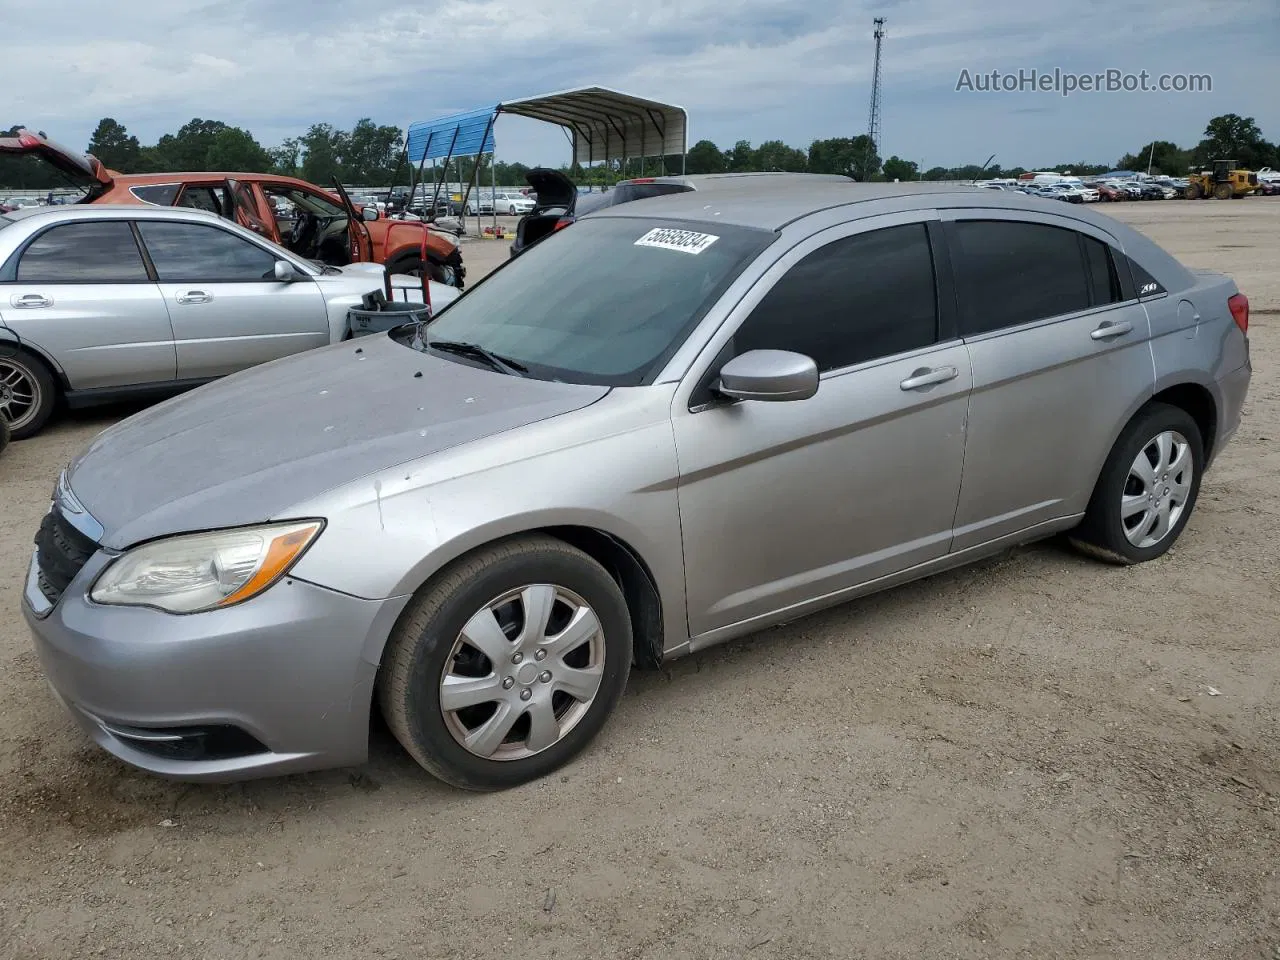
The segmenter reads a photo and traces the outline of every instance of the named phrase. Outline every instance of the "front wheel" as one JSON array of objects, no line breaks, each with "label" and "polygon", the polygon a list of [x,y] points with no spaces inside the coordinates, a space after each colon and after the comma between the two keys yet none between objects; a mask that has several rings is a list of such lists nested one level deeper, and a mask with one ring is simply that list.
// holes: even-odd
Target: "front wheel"
[{"label": "front wheel", "polygon": [[1181,408],[1153,402],[1133,419],[1116,442],[1101,473],[1082,524],[1071,534],[1072,543],[1084,552],[1105,561],[1125,565],[1149,561],[1166,553],[1178,538],[1190,518],[1197,499],[1203,467],[1203,439],[1195,420]]},{"label": "front wheel", "polygon": [[[458,287],[462,286],[457,270],[450,264],[427,260],[428,279],[450,286]],[[422,260],[416,256],[400,257],[387,265],[388,273],[420,277],[422,273]]]},{"label": "front wheel", "polygon": [[399,742],[427,771],[455,786],[475,790],[500,790],[544,776],[572,759],[599,732],[621,696],[631,667],[632,637],[629,613],[620,589],[608,572],[589,556],[557,539],[537,535],[491,546],[462,561],[430,583],[407,608],[392,633],[378,682],[379,699],[386,721]]}]

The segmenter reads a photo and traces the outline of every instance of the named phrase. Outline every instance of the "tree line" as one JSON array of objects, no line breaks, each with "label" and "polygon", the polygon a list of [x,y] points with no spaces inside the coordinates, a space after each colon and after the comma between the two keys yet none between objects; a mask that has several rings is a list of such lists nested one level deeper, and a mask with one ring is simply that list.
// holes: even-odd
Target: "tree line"
[{"label": "tree line", "polygon": [[[403,184],[419,174],[404,162],[404,141],[401,129],[362,118],[348,131],[323,122],[311,125],[306,133],[272,148],[265,147],[247,130],[218,121],[196,118],[150,145],[144,145],[116,119],[102,118],[86,148],[109,168],[125,173],[207,170],[278,173],[325,185],[334,181],[371,186]],[[804,150],[777,139],[755,146],[743,139],[725,150],[705,138],[693,145],[683,159],[685,171],[691,174],[774,171],[849,175],[858,180],[967,180],[979,177],[1013,177],[1027,171],[1023,167],[973,164],[920,170],[917,162],[894,155],[882,160],[868,135],[815,140]],[[1280,147],[1267,141],[1253,118],[1227,114],[1209,119],[1199,142],[1188,148],[1161,139],[1120,157],[1114,167],[1179,176],[1218,159],[1231,159],[1246,168],[1280,167]],[[681,172],[680,155],[644,160],[615,161],[586,168],[563,164],[560,169],[581,185],[606,185],[634,176]],[[0,185],[15,189],[56,189],[67,184],[56,170],[21,156],[0,156]],[[498,161],[495,169],[488,156],[480,158],[479,184],[522,185],[528,165]],[[424,166],[421,178],[469,182],[476,173],[474,158],[459,158],[446,168]],[[1080,162],[1038,168],[1085,175],[1100,174],[1113,168],[1112,164]]]}]

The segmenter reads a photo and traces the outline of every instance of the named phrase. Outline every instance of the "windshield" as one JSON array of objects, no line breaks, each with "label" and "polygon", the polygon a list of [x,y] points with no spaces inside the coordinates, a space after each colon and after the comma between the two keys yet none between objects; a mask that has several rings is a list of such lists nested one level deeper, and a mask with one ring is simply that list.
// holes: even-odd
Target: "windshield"
[{"label": "windshield", "polygon": [[[584,220],[530,247],[442,311],[426,329],[426,339],[474,344],[528,369],[528,376],[569,382],[619,386],[639,385],[659,369],[738,275],[777,236],[769,231],[719,224],[636,218],[602,218]],[[400,342],[413,342],[407,333]]]}]

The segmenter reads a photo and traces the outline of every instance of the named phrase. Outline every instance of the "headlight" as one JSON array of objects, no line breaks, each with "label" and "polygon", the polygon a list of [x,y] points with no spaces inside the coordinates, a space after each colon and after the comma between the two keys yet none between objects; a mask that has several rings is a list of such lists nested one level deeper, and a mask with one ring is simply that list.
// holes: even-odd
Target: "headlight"
[{"label": "headlight", "polygon": [[155,607],[173,613],[191,613],[234,605],[260,594],[286,574],[324,527],[322,521],[303,521],[173,537],[141,545],[115,560],[101,573],[88,593],[91,600],[100,604]]}]

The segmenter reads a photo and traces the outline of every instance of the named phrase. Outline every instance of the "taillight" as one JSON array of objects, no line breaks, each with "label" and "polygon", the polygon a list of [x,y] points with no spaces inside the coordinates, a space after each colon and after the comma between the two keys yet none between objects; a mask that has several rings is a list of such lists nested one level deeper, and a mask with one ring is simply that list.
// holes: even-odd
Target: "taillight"
[{"label": "taillight", "polygon": [[1247,297],[1240,292],[1228,299],[1228,306],[1235,322],[1242,332],[1247,335],[1249,323],[1249,302]]},{"label": "taillight", "polygon": [[21,146],[30,148],[39,146],[41,142],[40,138],[34,135],[27,133],[23,133],[18,136],[18,141]]},{"label": "taillight", "polygon": [[556,222],[553,228],[553,233],[571,225],[574,221],[574,219],[570,217],[560,217]]}]

